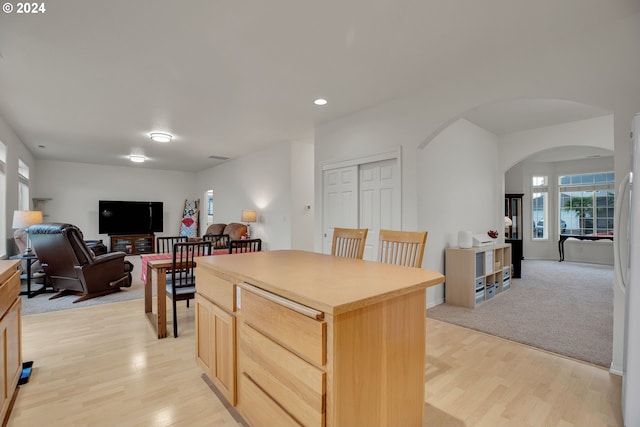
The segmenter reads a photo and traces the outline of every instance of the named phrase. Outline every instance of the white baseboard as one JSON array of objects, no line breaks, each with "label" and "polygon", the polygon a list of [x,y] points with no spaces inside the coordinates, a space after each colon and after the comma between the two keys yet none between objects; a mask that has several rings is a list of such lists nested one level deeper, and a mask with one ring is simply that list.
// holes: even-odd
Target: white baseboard
[{"label": "white baseboard", "polygon": [[445,302],[443,298],[441,298],[439,299],[434,301],[428,302],[430,301],[427,301],[426,308],[428,309],[444,303]]},{"label": "white baseboard", "polygon": [[623,371],[621,366],[618,366],[613,363],[612,363],[610,367],[609,373],[620,376],[623,376]]}]

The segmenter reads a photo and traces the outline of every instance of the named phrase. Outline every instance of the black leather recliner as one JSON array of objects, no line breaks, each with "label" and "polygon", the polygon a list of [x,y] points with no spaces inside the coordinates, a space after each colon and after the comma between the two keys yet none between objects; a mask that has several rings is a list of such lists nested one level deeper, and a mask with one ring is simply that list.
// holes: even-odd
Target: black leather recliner
[{"label": "black leather recliner", "polygon": [[70,224],[51,223],[32,225],[28,230],[32,246],[51,285],[60,292],[50,299],[70,294],[82,296],[73,303],[118,291],[123,287],[131,286],[131,272],[133,265],[125,260],[125,252],[114,252],[96,256],[89,248],[83,239],[81,231],[75,226]]}]

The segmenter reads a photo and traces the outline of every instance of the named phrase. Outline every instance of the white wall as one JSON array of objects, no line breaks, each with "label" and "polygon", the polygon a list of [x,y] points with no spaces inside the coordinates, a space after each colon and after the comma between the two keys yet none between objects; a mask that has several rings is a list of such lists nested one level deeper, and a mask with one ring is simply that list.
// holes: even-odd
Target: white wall
[{"label": "white wall", "polygon": [[132,167],[122,167],[44,160],[37,160],[36,165],[39,178],[31,192],[33,197],[52,198],[45,205],[46,222],[61,222],[74,224],[81,229],[86,239],[103,239],[108,246],[108,236],[98,234],[98,200],[155,201],[163,202],[164,215],[163,219],[164,231],[158,235],[178,235],[185,199],[193,199],[201,196],[196,190],[196,174],[189,172],[180,172],[148,169]]},{"label": "white wall", "polygon": [[[551,98],[569,100],[599,107],[614,113],[615,175],[621,177],[630,170],[629,153],[629,135],[631,119],[640,109],[640,87],[637,83],[637,77],[640,73],[640,57],[636,44],[640,37],[640,13],[612,23],[591,29],[583,34],[572,34],[540,49],[526,49],[499,62],[485,61],[470,62],[467,68],[474,71],[461,79],[452,74],[449,81],[439,80],[410,94],[336,120],[326,122],[316,127],[315,138],[316,216],[321,219],[321,167],[323,163],[356,157],[402,147],[402,228],[409,230],[417,228],[418,199],[430,199],[430,194],[417,191],[417,148],[427,146],[440,132],[467,112],[481,105],[506,100],[528,98]],[[614,365],[621,366],[624,310],[624,296],[617,292],[614,298]],[[318,251],[321,246],[322,221],[316,221],[315,246]],[[495,212],[496,219],[504,214],[502,202]],[[499,168],[501,174],[518,161],[513,160],[511,164]],[[501,183],[497,195],[505,188]],[[621,89],[620,82],[629,82]]]},{"label": "white wall", "polygon": [[[4,120],[0,116],[0,141],[7,147],[6,168],[5,172],[6,176],[6,189],[0,189],[4,193],[0,196],[6,197],[6,202],[5,209],[0,212],[0,226],[4,231],[5,251],[0,250],[0,258],[4,255],[12,255],[15,248],[12,225],[13,217],[13,211],[18,209],[18,159],[20,159],[28,165],[30,170],[30,182],[34,182],[37,180],[38,172],[33,155],[31,153]],[[34,197],[33,189],[30,196]]]},{"label": "white wall", "polygon": [[323,165],[391,152],[401,152],[402,173],[401,178],[402,209],[401,226],[402,230],[417,230],[417,157],[418,147],[423,140],[423,132],[414,128],[415,123],[410,123],[403,108],[395,105],[385,105],[334,121],[317,127],[315,135],[315,215],[320,220],[315,221],[314,247],[317,252],[322,252],[322,169]]},{"label": "white wall", "polygon": [[[40,179],[35,181],[32,190],[32,197],[52,198],[45,205],[46,221],[72,223],[80,228],[87,239],[103,239],[108,243],[108,236],[98,234],[98,200],[125,200],[162,201],[164,205],[164,232],[158,235],[178,234],[185,199],[199,198],[202,202],[200,233],[206,230],[205,191],[212,188],[214,192],[214,222],[240,222],[241,209],[257,209],[259,222],[252,224],[254,236],[264,239],[265,248],[272,249],[290,248],[295,233],[298,249],[312,249],[313,212],[303,210],[304,204],[311,203],[313,184],[309,176],[313,174],[313,149],[310,141],[280,144],[258,151],[198,173],[157,170],[132,167],[117,167],[46,160],[37,160],[36,167]],[[295,207],[291,202],[296,199]]]},{"label": "white wall", "polygon": [[499,136],[500,168],[505,172],[513,166],[533,154],[553,148],[566,146],[583,147],[595,147],[614,150],[614,119],[612,114],[600,117],[577,121],[519,132]]},{"label": "white wall", "polygon": [[291,225],[291,248],[312,251],[314,250],[314,241],[313,237],[314,223],[315,218],[313,206],[314,202],[314,172],[313,168],[314,160],[314,148],[313,141],[299,141],[291,144]]},{"label": "white wall", "polygon": [[311,182],[293,184],[293,180],[305,179],[313,169],[313,158],[309,141],[277,144],[226,162],[198,173],[197,184],[201,195],[208,189],[213,189],[214,205],[214,223],[240,222],[241,209],[255,209],[257,213],[257,223],[251,225],[253,236],[263,239],[263,247],[267,249],[292,249],[295,240],[296,247],[302,249],[308,248],[312,238],[313,227],[309,225],[313,219],[310,212],[303,210],[304,204],[310,203],[313,198]]},{"label": "white wall", "polygon": [[[418,211],[418,229],[429,231],[423,264],[423,268],[431,269],[446,273],[444,252],[447,247],[458,247],[458,232],[464,230],[485,234],[490,229],[498,230],[502,235],[503,225],[496,223],[495,205],[503,202],[496,191],[500,178],[498,172],[497,136],[467,121],[462,119],[449,126],[423,149],[418,151],[418,191],[420,195]],[[427,289],[427,306],[430,307],[444,302],[444,288],[442,284]]]}]

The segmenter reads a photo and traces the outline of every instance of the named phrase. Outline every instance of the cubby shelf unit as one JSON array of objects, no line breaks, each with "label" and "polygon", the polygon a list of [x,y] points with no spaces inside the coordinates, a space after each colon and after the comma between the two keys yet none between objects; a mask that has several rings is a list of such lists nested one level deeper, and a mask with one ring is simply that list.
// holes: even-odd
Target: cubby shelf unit
[{"label": "cubby shelf unit", "polygon": [[447,248],[445,256],[445,300],[449,304],[471,308],[481,304],[510,289],[511,283],[511,244],[494,244],[485,246],[469,248]]}]

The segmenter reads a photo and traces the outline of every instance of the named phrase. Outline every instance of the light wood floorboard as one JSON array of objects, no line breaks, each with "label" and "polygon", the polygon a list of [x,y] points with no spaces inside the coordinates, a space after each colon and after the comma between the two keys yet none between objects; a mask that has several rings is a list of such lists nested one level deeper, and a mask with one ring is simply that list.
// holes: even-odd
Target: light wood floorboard
[{"label": "light wood floorboard", "polygon": [[569,427],[622,426],[621,409],[621,378],[600,367],[571,359],[513,342],[428,318],[427,325],[427,361],[425,395],[427,424],[434,426],[484,426],[488,427],[511,426],[556,426]]},{"label": "light wood floorboard", "polygon": [[[8,425],[12,427],[55,426],[203,426],[238,427],[238,423],[201,378],[202,373],[195,361],[193,303],[188,310],[182,302],[178,310],[180,337],[157,340],[144,314],[143,300],[123,302],[23,317],[23,360],[34,360],[34,369],[30,382],[20,388]],[[558,356],[463,328],[427,319],[427,356],[425,412],[425,426],[621,426],[620,409],[620,379],[601,368]]]}]

